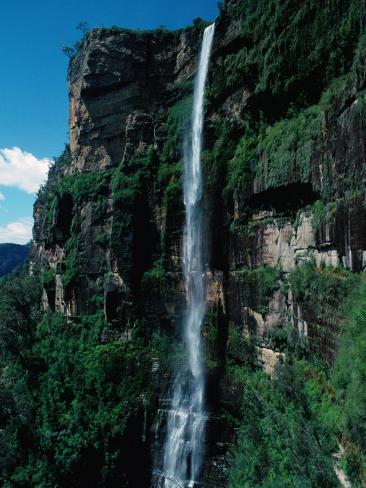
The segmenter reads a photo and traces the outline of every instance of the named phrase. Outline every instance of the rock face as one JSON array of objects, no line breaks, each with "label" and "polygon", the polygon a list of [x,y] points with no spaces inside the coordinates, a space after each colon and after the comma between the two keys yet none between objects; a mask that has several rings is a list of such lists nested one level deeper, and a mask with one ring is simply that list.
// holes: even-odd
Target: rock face
[{"label": "rock face", "polygon": [[194,70],[199,38],[197,34],[185,32],[175,34],[161,33],[142,35],[126,31],[96,29],[88,36],[83,48],[71,62],[69,72],[70,116],[70,146],[73,163],[73,170],[99,170],[131,158],[135,151],[151,144],[160,144],[164,135],[164,119],[168,101],[167,86],[172,83],[189,79]]},{"label": "rock face", "polygon": [[[244,20],[236,15],[239,3],[231,0],[222,11],[217,23],[208,94],[205,164],[205,227],[207,259],[206,274],[209,285],[209,309],[205,335],[209,358],[207,396],[210,410],[215,413],[228,390],[224,374],[226,357],[233,357],[240,362],[248,361],[247,353],[230,342],[232,332],[241,338],[254,337],[257,360],[270,375],[282,355],[280,340],[288,326],[326,361],[332,363],[338,324],[314,316],[311,305],[292,288],[292,275],[300,267],[320,270],[341,266],[355,272],[364,271],[366,264],[365,156],[366,148],[366,106],[363,50],[359,51],[358,64],[352,73],[349,66],[336,89],[320,99],[313,96],[292,115],[290,108],[301,102],[290,97],[274,109],[278,99],[268,90],[253,89],[253,76],[245,72],[228,84],[225,70],[236,56],[239,61],[250,46],[240,30]],[[115,29],[97,29],[88,34],[69,66],[70,122],[70,147],[51,170],[46,189],[35,204],[34,245],[31,258],[49,278],[45,280],[43,307],[74,317],[93,313],[102,306],[107,321],[114,324],[125,341],[138,316],[146,318],[151,327],[161,327],[170,334],[181,314],[184,295],[181,260],[183,214],[180,185],[181,134],[190,109],[189,99],[202,29],[197,27],[177,32],[160,31],[141,33]],[[208,454],[204,477],[207,488],[226,486],[225,450],[231,434],[216,426],[213,414],[207,433]],[[259,121],[265,119],[265,125],[253,136]],[[156,426],[156,417],[149,420]],[[165,387],[160,385],[162,398]]]},{"label": "rock face", "polygon": [[[113,319],[121,316],[124,305],[128,306],[129,300],[127,296],[133,287],[132,276],[137,273],[141,277],[141,270],[135,269],[141,266],[146,270],[152,262],[154,246],[158,245],[156,238],[161,229],[170,224],[164,207],[152,189],[136,204],[135,221],[124,237],[124,242],[113,244],[113,240],[121,222],[117,222],[116,201],[113,197],[113,178],[118,177],[118,166],[128,166],[129,162],[148,148],[161,150],[166,137],[167,110],[177,96],[171,87],[190,79],[195,68],[200,32],[194,29],[175,33],[161,32],[138,34],[123,30],[96,29],[88,35],[81,50],[70,63],[69,74],[70,116],[70,147],[66,155],[67,163],[50,172],[47,207],[39,200],[35,206],[34,248],[33,255],[42,267],[51,268],[55,274],[55,292],[47,306],[72,316],[88,313],[93,309],[89,300],[101,286],[104,290],[106,315]],[[65,251],[72,225],[77,225],[77,250],[79,265],[78,271],[82,276],[82,283],[66,288],[61,279],[67,257]],[[78,198],[70,187],[60,195],[57,188],[60,178],[69,175],[87,186],[97,181],[87,179],[91,172],[98,173],[96,179],[103,180],[103,189],[89,188],[90,194]],[[172,251],[171,257],[173,269],[180,271],[180,259],[179,238],[171,243]],[[49,205],[49,196],[54,196],[53,204]],[[175,308],[167,303],[167,308]]]}]

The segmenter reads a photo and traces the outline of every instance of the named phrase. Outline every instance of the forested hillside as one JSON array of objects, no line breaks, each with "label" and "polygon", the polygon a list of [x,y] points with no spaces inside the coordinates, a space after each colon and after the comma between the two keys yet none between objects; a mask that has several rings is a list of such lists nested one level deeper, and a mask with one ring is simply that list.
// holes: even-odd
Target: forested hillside
[{"label": "forested hillside", "polygon": [[17,266],[22,264],[27,257],[29,253],[29,245],[5,244],[0,244],[0,277],[5,275],[9,273],[14,270]]}]

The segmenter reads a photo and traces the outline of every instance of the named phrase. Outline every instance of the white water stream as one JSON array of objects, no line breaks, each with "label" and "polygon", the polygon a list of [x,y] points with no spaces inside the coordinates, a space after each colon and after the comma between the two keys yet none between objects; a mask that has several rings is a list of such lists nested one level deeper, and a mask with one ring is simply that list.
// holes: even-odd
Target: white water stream
[{"label": "white water stream", "polygon": [[165,488],[190,488],[197,485],[202,465],[204,445],[205,418],[204,399],[205,381],[202,362],[201,327],[205,312],[207,291],[203,271],[202,242],[202,177],[201,160],[202,138],[204,122],[204,94],[215,25],[205,28],[194,90],[191,131],[186,135],[184,157],[184,188],[185,222],[183,248],[183,267],[185,282],[187,306],[184,324],[184,335],[187,359],[187,367],[182,367],[174,382],[172,404],[167,417],[167,426],[164,453],[163,472],[161,476],[159,486]]}]

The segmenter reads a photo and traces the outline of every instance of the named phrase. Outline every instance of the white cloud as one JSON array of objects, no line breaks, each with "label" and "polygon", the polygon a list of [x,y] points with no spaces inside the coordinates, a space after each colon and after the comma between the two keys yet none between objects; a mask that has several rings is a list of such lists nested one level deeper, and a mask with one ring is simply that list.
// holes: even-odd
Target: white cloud
[{"label": "white cloud", "polygon": [[44,182],[48,173],[49,167],[51,160],[47,158],[38,159],[33,155],[24,151],[17,147],[0,149],[0,185],[14,186],[29,193],[34,193],[38,190],[40,185]]},{"label": "white cloud", "polygon": [[3,193],[0,192],[0,201],[4,201],[6,199]]},{"label": "white cloud", "polygon": [[33,219],[29,217],[20,219],[3,227],[0,227],[0,243],[7,243],[26,244],[31,239],[32,235],[32,231]]}]

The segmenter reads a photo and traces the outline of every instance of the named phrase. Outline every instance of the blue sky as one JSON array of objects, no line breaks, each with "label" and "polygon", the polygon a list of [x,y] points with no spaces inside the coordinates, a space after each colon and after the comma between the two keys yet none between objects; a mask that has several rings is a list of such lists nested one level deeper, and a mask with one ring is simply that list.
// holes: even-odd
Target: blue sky
[{"label": "blue sky", "polygon": [[[217,14],[217,0],[186,0],[179,2],[168,0],[16,0],[2,3],[2,25],[0,31],[0,65],[2,70],[0,84],[0,242],[25,242],[29,236],[36,181],[45,177],[46,160],[60,154],[68,137],[68,106],[66,76],[68,59],[62,52],[62,46],[71,45],[80,37],[76,27],[83,20],[91,27],[117,25],[132,28],[152,28],[163,25],[173,29],[190,24],[197,16],[213,21]],[[41,160],[37,166],[37,159]]]}]

